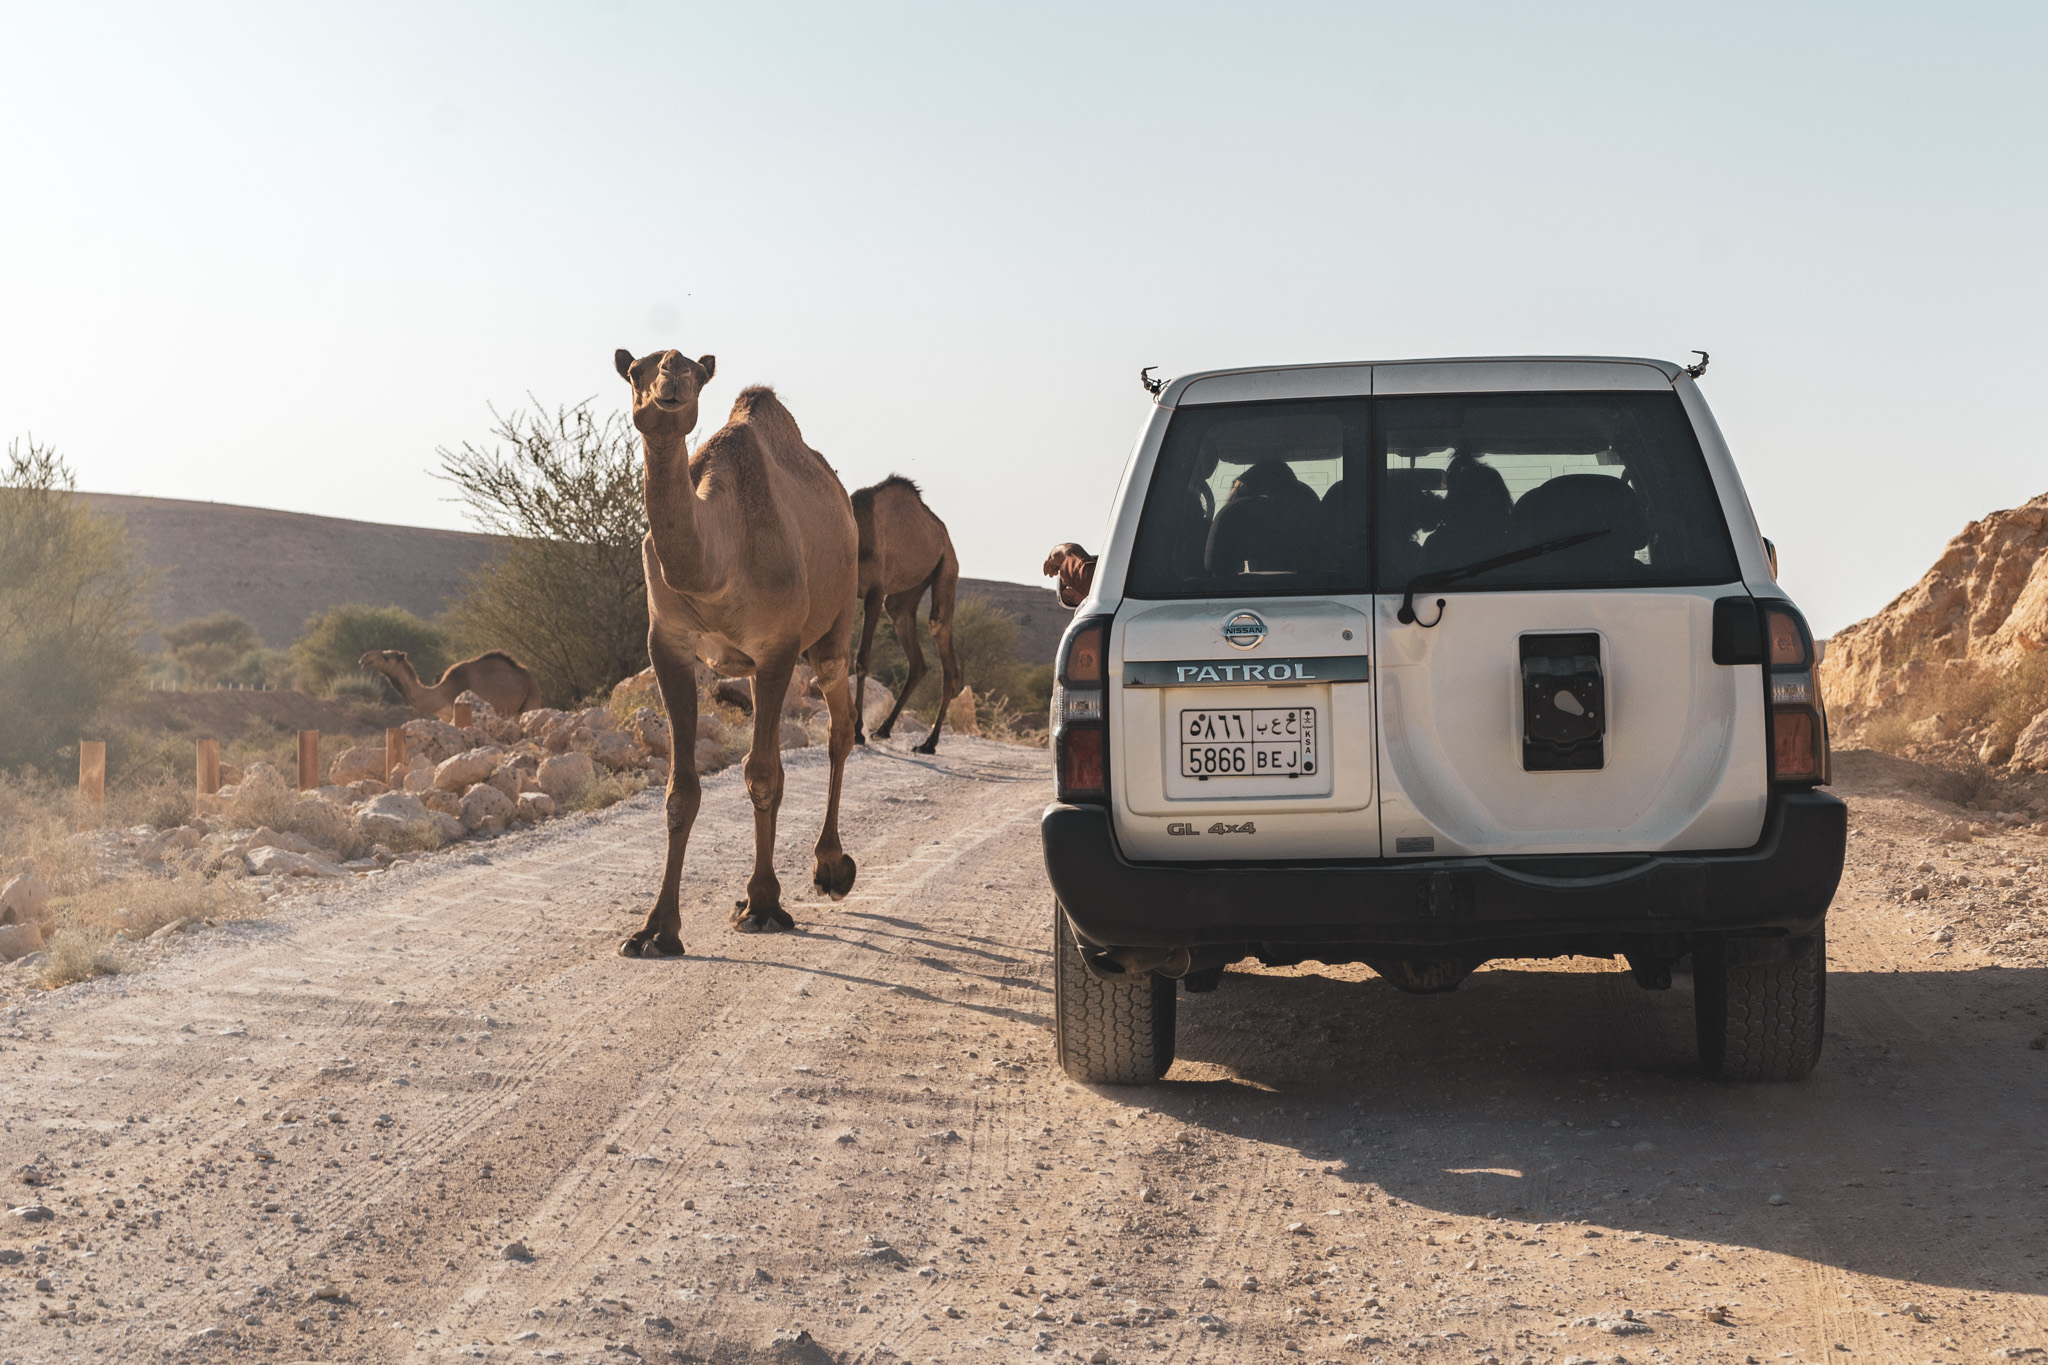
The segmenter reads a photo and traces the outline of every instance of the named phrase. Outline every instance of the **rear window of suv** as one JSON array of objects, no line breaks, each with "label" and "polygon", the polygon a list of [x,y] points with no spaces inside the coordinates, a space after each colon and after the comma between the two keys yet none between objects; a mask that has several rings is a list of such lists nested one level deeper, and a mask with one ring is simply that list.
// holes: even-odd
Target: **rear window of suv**
[{"label": "rear window of suv", "polygon": [[1149,488],[1127,590],[1139,597],[1260,595],[1401,590],[1411,581],[1533,548],[1543,552],[1463,578],[1458,589],[1659,586],[1730,582],[1740,576],[1714,487],[1676,394],[1576,392],[1454,395],[1190,407],[1175,413]]}]

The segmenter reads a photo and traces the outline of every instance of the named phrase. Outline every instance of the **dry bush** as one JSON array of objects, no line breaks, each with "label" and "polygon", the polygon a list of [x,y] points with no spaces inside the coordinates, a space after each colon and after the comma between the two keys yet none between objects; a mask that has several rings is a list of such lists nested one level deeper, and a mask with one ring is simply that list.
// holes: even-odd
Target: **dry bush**
[{"label": "dry bush", "polygon": [[562,805],[569,811],[593,811],[608,807],[639,793],[649,785],[645,774],[630,772],[613,773],[601,771],[570,794]]},{"label": "dry bush", "polygon": [[1987,745],[1995,753],[2008,753],[2020,733],[2036,717],[2048,710],[2048,654],[2036,653],[2005,669],[1955,661],[1929,666],[1929,683],[1892,699],[1864,725],[1863,738],[1868,747],[1899,754],[1923,741],[1912,727],[1938,714],[1945,715],[1960,733],[1973,735],[1972,749]]},{"label": "dry bush", "polygon": [[209,878],[190,869],[172,877],[148,876],[101,882],[58,902],[53,908],[60,926],[103,938],[118,932],[137,942],[178,919],[193,922],[240,918],[252,912],[256,903],[239,881]]},{"label": "dry bush", "polygon": [[45,958],[39,977],[46,988],[53,989],[99,976],[118,973],[123,965],[106,937],[73,929],[60,929],[45,950]]},{"label": "dry bush", "polygon": [[279,832],[299,834],[322,849],[334,851],[345,859],[358,856],[370,846],[349,812],[323,798],[264,783],[241,785],[223,813],[225,822],[232,828],[268,827]]},{"label": "dry bush", "polygon": [[411,852],[424,853],[438,851],[445,843],[439,821],[431,817],[410,822],[395,832],[380,835],[376,841],[395,853],[401,854]]}]

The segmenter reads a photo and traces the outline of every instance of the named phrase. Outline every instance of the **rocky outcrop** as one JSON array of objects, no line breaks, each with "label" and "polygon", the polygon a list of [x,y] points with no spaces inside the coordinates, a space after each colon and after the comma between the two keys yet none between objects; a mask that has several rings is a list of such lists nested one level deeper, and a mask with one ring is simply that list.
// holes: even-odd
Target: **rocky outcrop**
[{"label": "rocky outcrop", "polygon": [[1853,738],[1880,713],[1915,699],[1942,696],[1973,672],[2006,669],[2048,647],[2048,493],[2019,507],[1994,513],[1965,527],[1920,580],[1877,614],[1842,630],[1828,641],[1821,671],[1822,690],[1837,738]]}]

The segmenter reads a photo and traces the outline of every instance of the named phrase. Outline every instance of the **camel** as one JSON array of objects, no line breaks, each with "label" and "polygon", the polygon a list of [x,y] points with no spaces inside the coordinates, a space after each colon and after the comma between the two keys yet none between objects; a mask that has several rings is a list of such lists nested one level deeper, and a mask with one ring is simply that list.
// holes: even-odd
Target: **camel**
[{"label": "camel", "polygon": [[1063,606],[1078,607],[1091,590],[1097,557],[1090,554],[1078,544],[1069,542],[1054,547],[1049,553],[1042,570],[1045,576],[1058,579],[1057,596]]},{"label": "camel", "polygon": [[401,692],[406,702],[422,713],[433,717],[449,709],[464,691],[474,692],[485,700],[500,716],[511,717],[541,705],[540,687],[530,671],[509,654],[496,649],[451,665],[437,683],[428,687],[420,679],[406,652],[401,650],[367,651],[358,661],[360,667],[382,674]]},{"label": "camel", "polygon": [[829,791],[823,826],[815,846],[814,885],[836,901],[852,889],[857,867],[839,844],[838,814],[844,766],[853,742],[853,711],[848,669],[859,538],[850,501],[832,466],[806,444],[792,416],[769,387],[747,387],[737,397],[727,424],[690,451],[685,441],[697,424],[700,393],[715,371],[715,356],[692,360],[672,349],[639,357],[619,349],[614,364],[632,388],[632,420],[644,440],[647,534],[642,543],[650,620],[649,653],[672,728],[675,759],[666,798],[667,856],[658,893],[643,927],[620,945],[624,957],[681,955],[678,883],[702,793],[694,762],[697,715],[696,663],[701,659],[720,678],[752,678],[753,739],[742,773],[755,816],[755,864],[731,922],[742,933],[794,928],[794,920],[783,908],[773,862],[777,815],[783,792],[780,735],[783,701],[800,656],[807,658],[826,700],[829,717]]},{"label": "camel", "polygon": [[960,690],[961,674],[954,645],[952,627],[959,572],[958,559],[944,523],[931,512],[913,480],[893,474],[876,485],[856,491],[851,501],[859,532],[858,594],[863,604],[863,626],[855,670],[855,743],[865,743],[861,712],[873,638],[884,603],[908,663],[909,673],[890,713],[874,732],[876,739],[887,739],[901,711],[928,671],[916,635],[916,609],[928,589],[932,595],[928,619],[942,667],[941,715],[915,752],[934,754],[946,708]]}]

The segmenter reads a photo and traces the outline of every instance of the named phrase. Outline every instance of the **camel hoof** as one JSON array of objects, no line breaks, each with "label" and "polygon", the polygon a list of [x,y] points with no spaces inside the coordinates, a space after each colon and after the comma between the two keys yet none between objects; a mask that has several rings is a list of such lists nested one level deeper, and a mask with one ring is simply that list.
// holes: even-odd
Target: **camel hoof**
[{"label": "camel hoof", "polygon": [[935,754],[937,746],[936,734],[935,734],[925,742],[913,747],[915,752],[927,756]]},{"label": "camel hoof", "polygon": [[841,900],[853,887],[857,870],[855,862],[849,855],[841,854],[836,867],[829,868],[823,860],[819,860],[814,876],[814,888],[828,895],[835,902]]},{"label": "camel hoof", "polygon": [[873,732],[873,737],[878,740],[885,740],[890,738],[893,726],[886,724]]},{"label": "camel hoof", "polygon": [[777,910],[741,916],[734,921],[733,928],[739,933],[772,933],[792,929],[795,921],[786,913]]},{"label": "camel hoof", "polygon": [[649,934],[644,932],[630,937],[621,944],[619,951],[621,956],[629,958],[674,957],[686,955],[687,948],[676,935],[663,933]]}]

